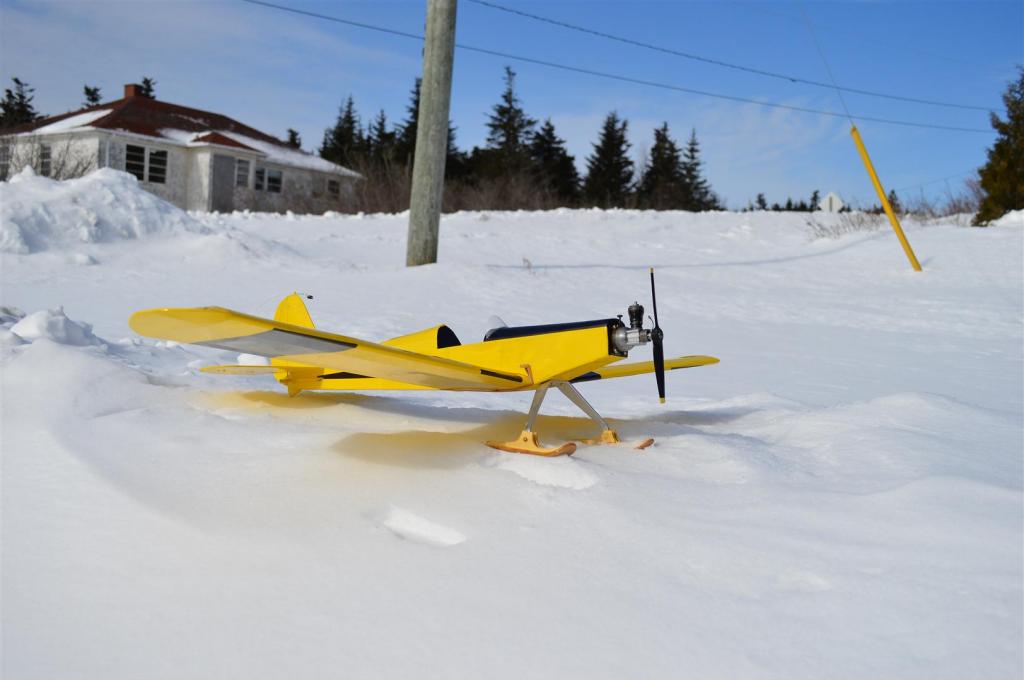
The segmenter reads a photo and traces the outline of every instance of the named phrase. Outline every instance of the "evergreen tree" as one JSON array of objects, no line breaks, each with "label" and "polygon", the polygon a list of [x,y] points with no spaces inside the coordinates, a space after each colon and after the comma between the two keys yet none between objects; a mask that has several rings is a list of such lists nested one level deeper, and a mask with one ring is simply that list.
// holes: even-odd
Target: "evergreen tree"
[{"label": "evergreen tree", "polygon": [[287,130],[287,144],[292,147],[297,149],[301,148],[302,144],[300,134],[295,129],[289,128]]},{"label": "evergreen tree", "polygon": [[787,199],[784,208],[785,211],[792,211],[794,210],[794,206],[793,202],[791,198],[787,197]]},{"label": "evergreen tree", "polygon": [[757,210],[769,210],[765,195],[762,193],[758,193],[756,199],[755,205]]},{"label": "evergreen tree", "polygon": [[340,109],[339,114],[334,126],[325,130],[324,138],[320,150],[321,157],[337,164],[348,167],[356,165],[361,161],[365,145],[365,141],[358,114],[355,108],[353,99],[350,95]]},{"label": "evergreen tree", "polygon": [[397,132],[395,147],[395,156],[398,161],[412,167],[414,158],[416,137],[418,128],[419,107],[421,86],[421,78],[417,77],[410,95],[410,102],[406,109],[408,117]]},{"label": "evergreen tree", "polygon": [[712,191],[708,183],[702,174],[699,146],[694,129],[688,142],[683,159],[683,177],[692,198],[689,204],[681,207],[686,210],[699,211],[720,209],[721,205],[718,198]]},{"label": "evergreen tree", "polygon": [[84,85],[83,90],[84,100],[82,106],[85,107],[92,107],[101,104],[101,92],[99,87],[91,87],[88,85]]},{"label": "evergreen tree", "polygon": [[500,170],[510,174],[525,168],[529,160],[528,146],[537,121],[526,115],[515,92],[515,73],[510,67],[505,66],[505,86],[500,102],[494,105],[487,124],[488,129],[487,146],[497,152],[494,156]]},{"label": "evergreen tree", "polygon": [[542,189],[567,202],[573,202],[578,199],[580,182],[574,159],[566,150],[564,140],[558,137],[551,120],[547,119],[536,134],[534,134],[529,146],[529,156],[532,162],[535,178]]},{"label": "evergreen tree", "polygon": [[[418,128],[419,109],[421,85],[421,78],[417,77],[410,95],[410,102],[406,109],[407,117],[400,127],[394,131],[393,157],[398,163],[406,165],[411,170],[414,164],[416,139]],[[466,155],[458,149],[455,143],[456,135],[456,129],[449,120],[446,166],[445,174],[447,178],[452,178],[464,176],[468,173],[468,161]]]},{"label": "evergreen tree", "polygon": [[1024,209],[1024,67],[1020,67],[1017,80],[1009,84],[1002,98],[1006,109],[1006,120],[1000,119],[995,113],[991,113],[991,124],[997,133],[997,139],[987,153],[987,162],[979,171],[980,185],[984,195],[973,223],[978,226],[1000,217],[1008,211]]},{"label": "evergreen tree", "polygon": [[153,79],[145,76],[142,80],[140,94],[143,96],[150,98],[155,99],[155,86],[158,82]]},{"label": "evergreen tree", "polygon": [[456,133],[457,129],[449,120],[445,172],[446,179],[464,179],[468,177],[472,174],[472,170],[469,158],[467,154],[458,149],[456,142]]},{"label": "evergreen tree", "polygon": [[0,127],[11,127],[32,122],[40,117],[32,103],[34,97],[35,88],[30,87],[28,83],[13,77],[14,89],[5,88],[3,99],[0,103]]},{"label": "evergreen tree", "polygon": [[817,210],[820,202],[820,194],[819,190],[815,189],[812,193],[810,199],[810,204],[808,209],[812,212]]},{"label": "evergreen tree", "polygon": [[903,210],[902,205],[894,189],[887,194],[887,199],[892,209],[895,214],[900,214]]},{"label": "evergreen tree", "polygon": [[389,129],[385,112],[381,109],[370,125],[367,134],[367,145],[370,157],[376,162],[383,164],[389,164],[393,158],[396,139],[396,132]]},{"label": "evergreen tree", "polygon": [[660,210],[667,209],[681,209],[692,201],[691,190],[684,177],[681,153],[677,143],[670,135],[667,122],[654,131],[654,143],[652,147],[638,187],[638,196],[643,207]]},{"label": "evergreen tree", "polygon": [[14,89],[7,88],[3,99],[0,103],[0,127],[11,127],[32,122],[40,117],[32,105],[34,88],[15,76],[12,80],[14,84]]},{"label": "evergreen tree", "polygon": [[598,141],[593,144],[593,151],[587,162],[588,170],[583,189],[584,196],[590,204],[602,207],[624,207],[631,191],[633,172],[633,163],[628,154],[630,145],[627,139],[628,121],[619,119],[613,110],[605,119]]}]

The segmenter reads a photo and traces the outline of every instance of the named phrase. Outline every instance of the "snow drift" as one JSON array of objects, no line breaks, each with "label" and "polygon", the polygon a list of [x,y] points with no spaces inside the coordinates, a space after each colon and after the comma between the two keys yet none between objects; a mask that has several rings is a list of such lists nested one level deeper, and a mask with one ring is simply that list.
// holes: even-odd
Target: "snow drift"
[{"label": "snow drift", "polygon": [[78,179],[57,181],[37,175],[27,167],[6,182],[0,182],[0,251],[23,254],[73,246],[85,243],[103,243],[185,231],[202,232],[205,228],[183,211],[139,187],[136,178],[128,173],[103,168]]}]

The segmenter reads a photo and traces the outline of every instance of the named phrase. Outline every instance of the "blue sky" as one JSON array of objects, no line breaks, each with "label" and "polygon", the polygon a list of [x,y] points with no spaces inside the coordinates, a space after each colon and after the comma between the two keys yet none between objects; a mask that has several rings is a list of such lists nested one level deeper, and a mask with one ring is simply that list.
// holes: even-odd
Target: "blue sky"
[{"label": "blue sky", "polygon": [[[411,84],[421,68],[421,45],[415,41],[253,6],[236,0],[193,2],[159,0],[32,2],[4,0],[0,3],[0,78],[21,77],[36,88],[36,107],[48,114],[78,108],[83,83],[101,86],[106,99],[119,98],[122,85],[148,75],[156,79],[159,99],[224,113],[281,137],[289,126],[301,131],[306,149],[315,148],[344,98],[351,94],[366,121],[382,107],[392,121],[403,118]],[[628,119],[636,157],[649,145],[653,128],[666,120],[680,141],[696,127],[712,187],[734,207],[742,207],[760,191],[772,201],[809,195],[813,189],[834,190],[852,202],[872,202],[873,192],[848,135],[848,121],[650,88],[463,51],[456,52],[452,114],[461,148],[484,143],[486,115],[502,89],[502,69],[508,62],[517,71],[519,95],[530,116],[550,117],[582,167],[603,117],[612,109]],[[996,108],[1002,114],[1000,95],[1024,58],[1024,2],[811,2],[803,4],[841,86]],[[708,57],[820,81],[828,79],[796,2],[526,2],[499,0],[524,11]],[[606,72],[725,94],[804,107],[842,111],[834,91],[729,70],[568,31],[461,0],[459,7],[458,42]],[[963,174],[982,164],[994,134],[930,130],[863,122],[858,124],[886,186],[935,197],[948,191],[944,177]],[[280,4],[414,33],[422,33],[426,2],[316,2],[277,0]],[[852,114],[990,130],[986,112],[928,106],[847,94]],[[956,190],[963,180],[955,177],[947,185]]]}]

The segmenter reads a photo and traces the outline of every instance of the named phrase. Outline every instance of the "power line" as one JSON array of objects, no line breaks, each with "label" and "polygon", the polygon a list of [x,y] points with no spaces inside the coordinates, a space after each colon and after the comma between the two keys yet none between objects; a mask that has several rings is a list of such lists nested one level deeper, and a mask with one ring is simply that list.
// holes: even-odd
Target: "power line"
[{"label": "power line", "polygon": [[842,93],[842,89],[837,84],[829,63],[821,46],[817,39],[811,22],[802,3],[799,7],[806,26],[815,47],[830,79],[831,83],[852,126],[854,122]]},{"label": "power line", "polygon": [[[705,91],[692,88],[584,68],[478,47],[456,43],[457,49],[550,68],[661,89],[762,106],[833,117],[846,118],[847,114],[838,112],[784,104]],[[239,0],[247,3],[393,35],[423,41],[422,35],[359,22],[268,2],[264,0]],[[990,133],[987,129],[962,127],[857,115],[858,120],[911,127],[963,132]]]},{"label": "power line", "polygon": [[990,111],[991,107],[986,107],[910,97],[836,85],[724,61],[653,44],[534,14],[486,0],[467,0],[472,3],[579,32],[679,57],[763,76],[830,89],[834,89],[869,96],[927,105],[985,111]]},{"label": "power line", "polygon": [[923,188],[923,187],[942,182],[946,182],[952,179],[955,179],[976,173],[978,169],[973,169],[967,171],[928,181],[919,184],[911,185],[900,188],[894,189],[895,192],[900,193],[904,192],[910,189]]}]

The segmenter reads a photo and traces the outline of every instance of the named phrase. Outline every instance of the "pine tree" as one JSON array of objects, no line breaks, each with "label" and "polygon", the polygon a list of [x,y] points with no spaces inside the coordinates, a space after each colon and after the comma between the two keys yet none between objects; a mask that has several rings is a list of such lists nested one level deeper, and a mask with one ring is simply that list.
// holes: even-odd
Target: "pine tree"
[{"label": "pine tree", "polygon": [[569,154],[565,147],[565,142],[557,136],[553,123],[548,118],[541,127],[533,136],[529,146],[529,156],[531,160],[535,178],[540,188],[567,203],[572,203],[579,198],[580,181],[573,156]]},{"label": "pine tree", "polygon": [[794,210],[794,206],[793,202],[791,198],[787,197],[787,199],[784,208],[785,211],[792,211]]},{"label": "pine tree", "polygon": [[987,153],[987,163],[979,170],[980,186],[984,195],[973,223],[980,226],[1000,217],[1008,211],[1024,209],[1024,67],[1021,67],[1017,80],[1009,84],[1002,98],[1006,109],[1006,120],[1000,119],[995,113],[991,113],[991,124],[997,133],[997,139]]},{"label": "pine tree", "polygon": [[810,199],[808,210],[812,212],[817,210],[820,202],[820,194],[819,190],[815,189],[812,193]]},{"label": "pine tree", "polygon": [[397,161],[412,167],[414,159],[416,138],[418,127],[418,120],[421,84],[421,78],[417,77],[410,95],[410,102],[407,108],[407,118],[398,131],[395,146],[395,156]]},{"label": "pine tree", "polygon": [[287,144],[293,148],[300,149],[302,145],[300,134],[295,129],[289,128],[287,130]]},{"label": "pine tree", "polygon": [[341,108],[334,126],[325,130],[324,138],[320,150],[320,155],[325,159],[340,165],[349,167],[357,165],[361,162],[365,144],[365,140],[353,99],[350,95]]},{"label": "pine tree", "polygon": [[141,88],[139,94],[142,96],[155,99],[155,87],[157,83],[154,79],[147,77],[142,78]]},{"label": "pine tree", "polygon": [[887,199],[894,213],[895,214],[899,214],[903,211],[901,203],[894,189],[887,194]]},{"label": "pine tree", "polygon": [[758,193],[756,199],[755,205],[757,210],[765,210],[765,211],[769,209],[766,199],[765,195],[762,193]]},{"label": "pine tree", "polygon": [[376,163],[383,164],[389,164],[393,159],[396,136],[395,131],[389,129],[385,112],[381,109],[370,125],[367,132],[367,145],[370,158]]},{"label": "pine tree", "polygon": [[719,199],[712,191],[708,183],[702,174],[699,145],[696,136],[695,129],[693,129],[683,157],[683,173],[684,181],[692,197],[691,201],[681,209],[696,211],[700,211],[720,209],[721,205]]},{"label": "pine tree", "polygon": [[677,143],[670,135],[667,121],[654,131],[654,141],[638,189],[638,196],[643,207],[659,210],[685,208],[693,199],[689,186],[684,177],[682,157]]},{"label": "pine tree", "polygon": [[515,92],[515,73],[510,67],[505,66],[505,86],[500,102],[494,105],[487,124],[488,129],[487,146],[497,152],[494,156],[501,169],[506,173],[512,174],[525,168],[528,164],[528,146],[537,121],[526,115]]},{"label": "pine tree", "polygon": [[14,84],[14,89],[7,88],[3,99],[0,103],[0,127],[11,127],[32,122],[40,117],[32,105],[34,88],[15,76],[12,80]]},{"label": "pine tree", "polygon": [[101,92],[99,87],[92,87],[88,85],[84,85],[83,88],[84,101],[82,105],[84,107],[91,107],[99,105],[101,102]]},{"label": "pine tree", "polygon": [[619,119],[613,110],[605,119],[598,141],[593,144],[593,151],[587,162],[588,170],[583,189],[584,195],[588,203],[605,208],[625,206],[632,187],[633,163],[628,154],[630,145],[627,139],[628,121]]},{"label": "pine tree", "polygon": [[[417,77],[410,93],[410,102],[406,108],[407,118],[394,132],[395,137],[393,151],[395,161],[406,166],[411,170],[414,164],[416,139],[418,128],[419,109],[421,85],[421,78]],[[468,162],[465,154],[457,149],[455,142],[456,129],[449,120],[448,144],[445,175],[449,178],[464,176],[468,171]]]}]

